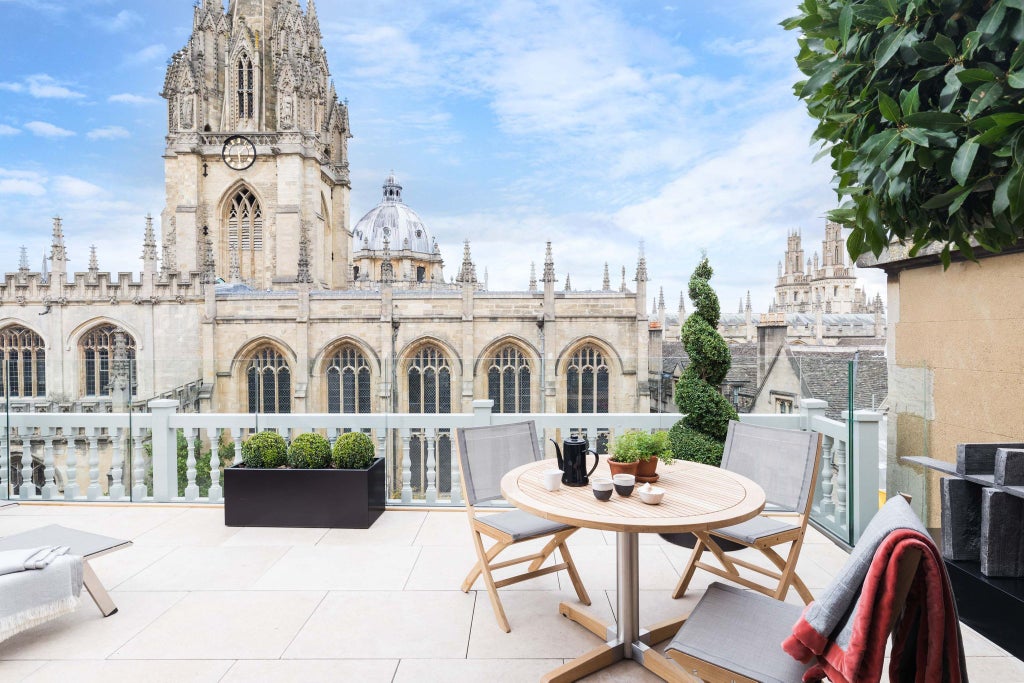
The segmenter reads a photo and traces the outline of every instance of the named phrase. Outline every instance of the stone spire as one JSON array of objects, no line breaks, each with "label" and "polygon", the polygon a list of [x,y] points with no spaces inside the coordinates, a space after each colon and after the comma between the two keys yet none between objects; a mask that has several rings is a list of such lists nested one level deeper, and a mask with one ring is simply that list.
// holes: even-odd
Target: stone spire
[{"label": "stone spire", "polygon": [[174,250],[176,239],[176,219],[172,215],[168,220],[168,224],[163,232],[160,276],[162,281],[167,281],[173,268],[175,259],[174,254]]},{"label": "stone spire", "polygon": [[743,299],[744,298],[740,297],[738,307],[738,313],[741,314],[744,312],[743,303]]},{"label": "stone spire", "polygon": [[94,284],[97,282],[99,270],[98,260],[96,247],[94,244],[90,246],[90,253],[88,265],[88,271],[87,280],[90,284]]},{"label": "stone spire", "polygon": [[752,309],[751,297],[750,290],[747,291],[746,299],[746,303],[745,310],[747,311],[751,311]]},{"label": "stone spire", "polygon": [[391,256],[390,241],[386,238],[384,239],[383,260],[381,264],[381,282],[389,284],[394,282],[395,277],[394,272],[394,268]]},{"label": "stone spire", "polygon": [[564,290],[564,291],[568,292],[572,291],[571,280],[570,276],[571,275],[567,274]]},{"label": "stone spire", "polygon": [[665,308],[664,287],[659,287],[658,306],[659,309],[664,310]]},{"label": "stone spire", "polygon": [[627,291],[626,282],[626,270],[625,266],[622,266],[621,271],[621,277],[620,292],[624,293]]},{"label": "stone spire", "polygon": [[604,262],[604,266],[602,286],[602,291],[611,291],[610,283],[610,279],[609,268],[608,262]]},{"label": "stone spire", "polygon": [[546,283],[554,283],[556,278],[553,260],[551,241],[546,243],[546,247],[544,271],[542,281]]},{"label": "stone spire", "polygon": [[537,291],[537,285],[535,263],[531,261],[530,268],[530,275],[528,287],[529,291],[533,292]]},{"label": "stone spire", "polygon": [[142,257],[143,263],[143,272],[146,274],[152,274],[156,272],[157,256],[157,248],[152,215],[147,215],[144,236]]},{"label": "stone spire", "polygon": [[464,242],[464,252],[462,264],[460,271],[456,279],[457,283],[467,284],[475,284],[477,280],[475,268],[471,258],[470,243],[467,238]]},{"label": "stone spire", "polygon": [[304,284],[308,284],[314,282],[310,271],[309,242],[309,225],[307,221],[302,221],[300,228],[299,252],[297,268],[296,282]]},{"label": "stone spire", "polygon": [[20,248],[19,273],[28,274],[29,270],[29,264],[27,251],[27,247],[23,245]]},{"label": "stone spire", "polygon": [[639,257],[636,274],[634,280],[639,283],[649,281],[643,243],[641,241],[639,253]]},{"label": "stone spire", "polygon": [[680,294],[678,308],[678,316],[681,324],[686,316],[685,295],[684,291],[680,291]]},{"label": "stone spire", "polygon": [[44,250],[42,258],[41,267],[40,274],[41,272],[40,283],[49,283],[50,278],[49,273],[48,264],[47,262],[48,260]]},{"label": "stone spire", "polygon": [[658,308],[657,303],[657,298],[652,298],[652,307],[651,311],[652,317],[657,317]]},{"label": "stone spire", "polygon": [[53,264],[54,273],[66,273],[67,256],[62,227],[62,219],[58,216],[53,219],[53,228],[50,258]]}]

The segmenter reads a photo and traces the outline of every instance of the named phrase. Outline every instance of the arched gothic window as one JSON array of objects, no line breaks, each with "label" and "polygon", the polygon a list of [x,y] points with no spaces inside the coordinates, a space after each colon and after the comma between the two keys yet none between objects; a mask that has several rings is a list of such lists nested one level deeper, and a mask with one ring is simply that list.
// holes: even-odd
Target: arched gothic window
[{"label": "arched gothic window", "polygon": [[248,412],[253,413],[291,413],[291,385],[290,368],[284,358],[275,348],[263,347],[254,353],[249,360],[246,372],[248,395]]},{"label": "arched gothic window", "polygon": [[578,348],[572,355],[566,371],[567,383],[567,391],[566,412],[571,413],[607,413],[609,409],[609,370],[603,352],[596,346],[589,344]]},{"label": "arched gothic window", "polygon": [[370,368],[363,354],[353,346],[344,346],[330,360],[327,367],[328,413],[371,413],[371,381]]},{"label": "arched gothic window", "polygon": [[239,119],[250,119],[254,117],[254,99],[255,85],[254,70],[252,62],[248,55],[243,54],[239,59],[237,65],[237,110]]},{"label": "arched gothic window", "polygon": [[490,361],[488,372],[488,398],[494,402],[493,412],[504,413],[529,413],[531,409],[531,369],[522,352],[517,346],[509,344],[501,348]]},{"label": "arched gothic window", "polygon": [[83,382],[84,394],[88,396],[110,396],[118,375],[131,386],[131,393],[135,393],[137,379],[135,370],[136,346],[134,338],[122,329],[112,325],[102,325],[92,329],[81,338]]},{"label": "arched gothic window", "polygon": [[[263,246],[263,219],[261,206],[253,193],[247,187],[243,187],[234,195],[230,206],[228,220],[228,233],[229,247],[232,251],[239,250],[243,252],[261,251]],[[239,259],[244,263],[246,259],[243,254]]]},{"label": "arched gothic window", "polygon": [[0,382],[0,395],[25,398],[44,397],[46,392],[45,375],[45,345],[41,337],[31,330],[20,326],[13,325],[0,330]]},{"label": "arched gothic window", "polygon": [[[422,347],[409,363],[407,376],[409,413],[447,414],[452,412],[452,375],[450,363],[441,349],[436,346],[430,345]],[[411,481],[414,492],[421,494],[427,493],[432,479],[437,493],[451,493],[451,435],[449,429],[437,429],[431,440],[425,430],[416,430],[411,434],[410,443]]]}]

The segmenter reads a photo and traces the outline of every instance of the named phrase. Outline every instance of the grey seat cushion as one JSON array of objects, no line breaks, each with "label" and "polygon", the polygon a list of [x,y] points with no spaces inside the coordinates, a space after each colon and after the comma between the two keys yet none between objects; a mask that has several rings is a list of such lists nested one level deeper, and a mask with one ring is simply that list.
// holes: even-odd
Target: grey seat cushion
[{"label": "grey seat cushion", "polygon": [[801,616],[802,607],[769,598],[760,594],[716,582],[712,584],[666,649],[678,651],[756,680],[774,683],[788,683],[799,682],[808,667],[789,656],[782,648],[781,643],[791,635],[793,626]]},{"label": "grey seat cushion", "polygon": [[761,516],[734,525],[714,530],[714,534],[728,538],[732,538],[751,545],[762,538],[776,534],[797,529],[795,525],[780,520]]},{"label": "grey seat cushion", "polygon": [[494,514],[477,516],[477,520],[489,526],[512,536],[516,541],[545,535],[573,528],[569,525],[546,520],[521,510],[511,510],[511,511]]}]

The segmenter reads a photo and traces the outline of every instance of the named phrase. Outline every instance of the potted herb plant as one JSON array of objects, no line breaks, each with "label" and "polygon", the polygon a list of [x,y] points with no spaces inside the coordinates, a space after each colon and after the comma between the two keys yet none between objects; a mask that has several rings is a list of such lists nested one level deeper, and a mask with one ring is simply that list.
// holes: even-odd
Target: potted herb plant
[{"label": "potted herb plant", "polygon": [[636,463],[635,471],[623,470],[635,474],[639,482],[656,482],[658,478],[656,471],[658,460],[670,465],[673,459],[667,432],[659,431],[653,433],[641,430],[628,430],[614,440],[612,448],[613,455],[608,462],[631,463]]},{"label": "potted herb plant", "polygon": [[277,432],[261,432],[248,438],[242,445],[242,464],[225,469],[225,525],[231,526],[306,527],[335,528],[369,528],[384,510],[386,497],[385,458],[377,457],[373,440],[366,434],[355,432],[344,434],[336,440],[333,449],[326,438],[316,433],[299,434],[289,445]]}]

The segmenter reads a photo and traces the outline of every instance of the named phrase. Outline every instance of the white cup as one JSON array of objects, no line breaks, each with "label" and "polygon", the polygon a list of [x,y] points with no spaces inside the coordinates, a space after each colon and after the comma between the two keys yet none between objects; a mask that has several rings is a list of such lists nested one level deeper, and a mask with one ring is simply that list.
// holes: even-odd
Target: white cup
[{"label": "white cup", "polygon": [[612,477],[614,484],[622,486],[631,486],[635,485],[636,477],[632,474],[616,474]]},{"label": "white cup", "polygon": [[563,474],[563,471],[558,469],[547,469],[542,474],[542,478],[545,488],[550,491],[555,491],[560,488],[561,478]]},{"label": "white cup", "polygon": [[596,490],[611,490],[613,486],[612,480],[607,477],[599,476],[590,478],[592,488]]}]

